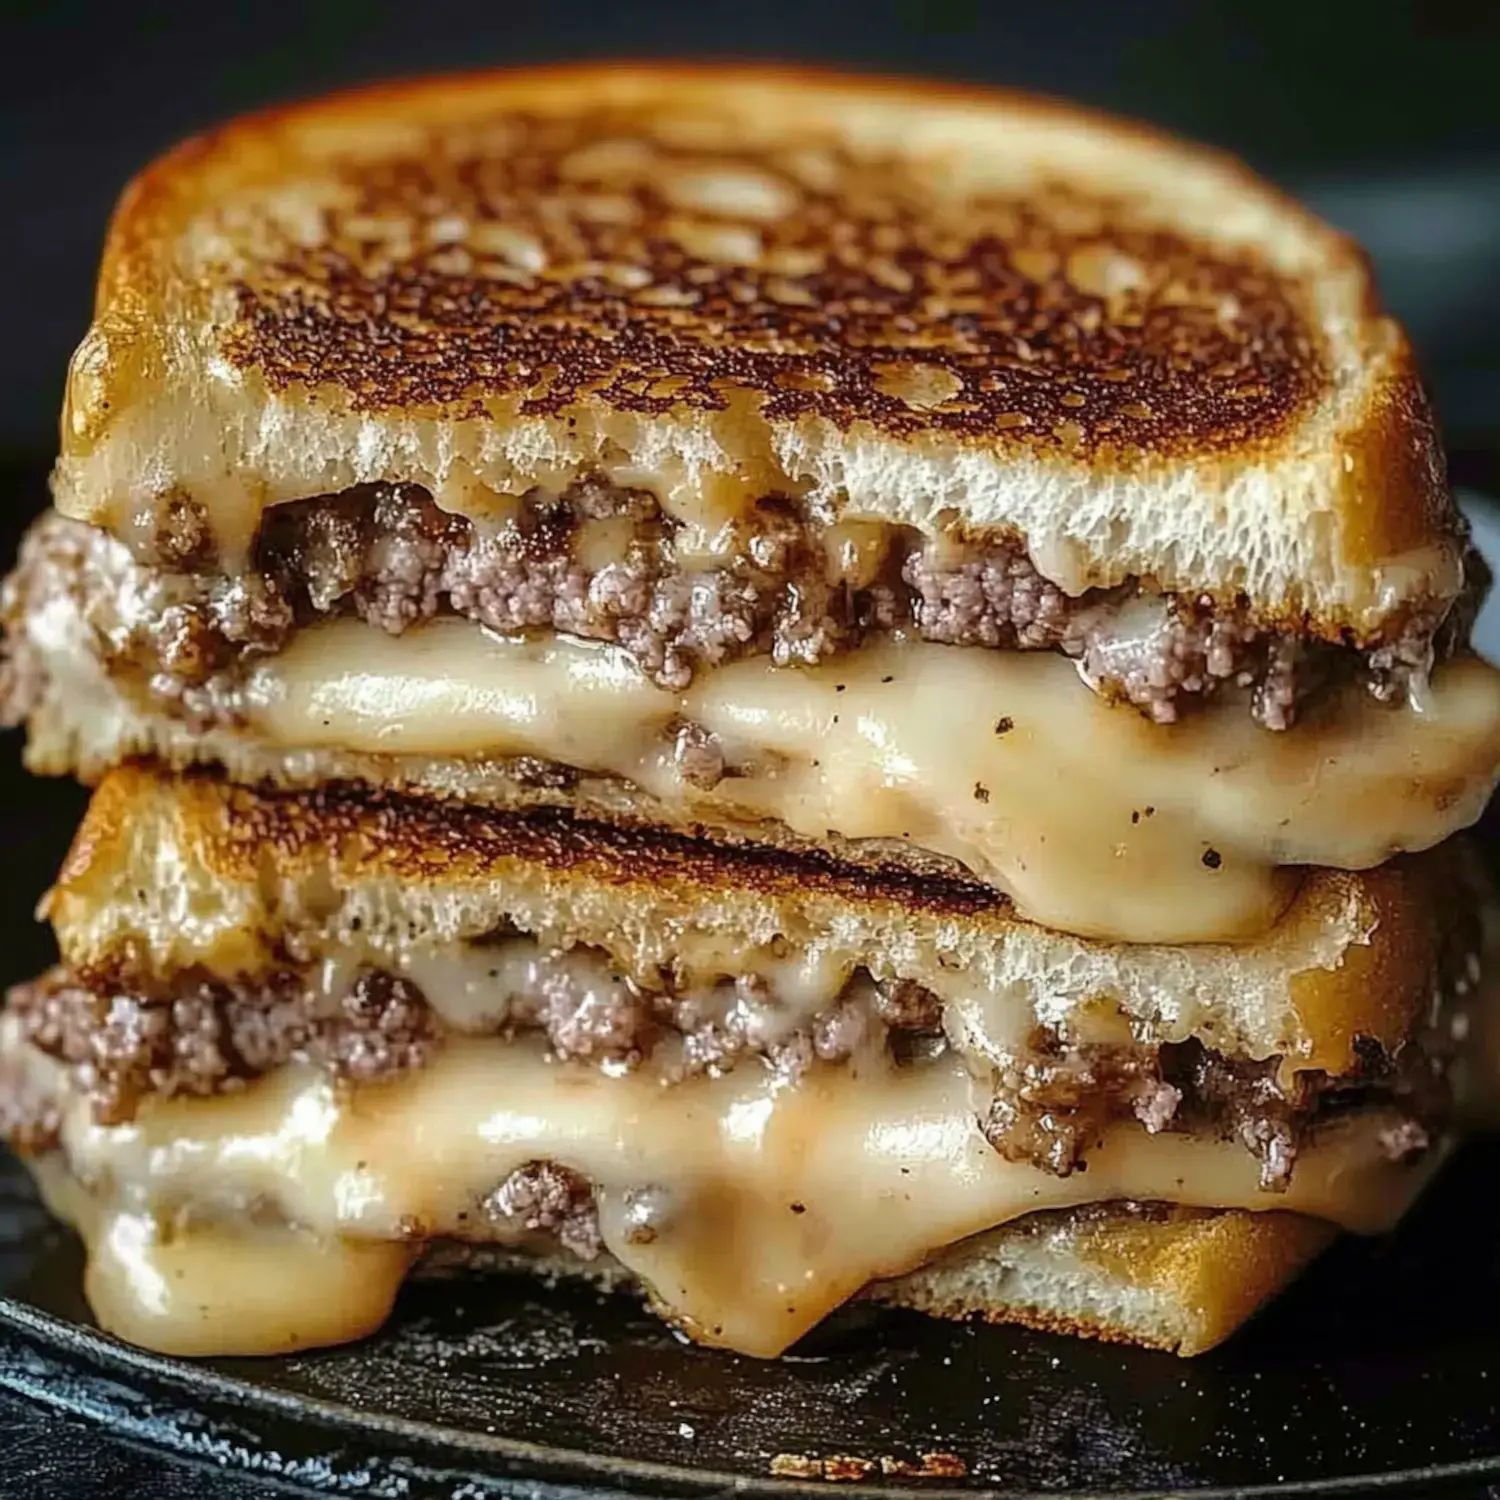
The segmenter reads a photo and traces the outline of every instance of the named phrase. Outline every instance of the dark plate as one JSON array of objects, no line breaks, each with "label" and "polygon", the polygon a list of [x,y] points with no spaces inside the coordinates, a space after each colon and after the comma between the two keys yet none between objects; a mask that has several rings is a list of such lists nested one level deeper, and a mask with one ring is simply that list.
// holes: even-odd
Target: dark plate
[{"label": "dark plate", "polygon": [[[1381,1487],[1474,1493],[1484,1476],[1500,1479],[1500,1142],[1467,1148],[1396,1236],[1382,1242],[1343,1241],[1283,1299],[1226,1347],[1194,1361],[1008,1329],[940,1324],[897,1312],[846,1314],[783,1362],[764,1363],[683,1345],[631,1300],[509,1277],[410,1287],[384,1332],[358,1346],[278,1359],[187,1362],[143,1354],[96,1332],[81,1297],[79,1247],[42,1216],[18,1166],[0,1157],[0,1385],[105,1424],[118,1435],[297,1486],[359,1495],[550,1496],[562,1490],[686,1495],[738,1490],[792,1493],[810,1486],[769,1477],[775,1454],[914,1460],[931,1451],[957,1455],[968,1474],[954,1481],[872,1479],[844,1487],[854,1493],[1236,1491],[1343,1493]],[[0,917],[6,979],[34,970],[47,960],[46,937],[26,919],[30,904],[54,868],[82,802],[75,787],[23,779],[10,746],[0,758],[0,856],[11,875]],[[29,506],[21,479],[41,490],[39,477],[15,472],[0,515]]]}]

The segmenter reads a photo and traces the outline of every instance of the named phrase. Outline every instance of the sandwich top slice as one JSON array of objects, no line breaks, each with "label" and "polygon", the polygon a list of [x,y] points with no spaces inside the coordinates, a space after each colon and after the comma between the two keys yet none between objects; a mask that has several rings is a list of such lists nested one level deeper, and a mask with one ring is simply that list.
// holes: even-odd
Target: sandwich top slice
[{"label": "sandwich top slice", "polygon": [[1381,312],[1364,261],[1345,241],[1234,163],[1118,122],[1002,94],[735,67],[589,66],[397,85],[242,119],[170,153],[131,185],[109,230],[94,323],[72,365],[54,499],[6,593],[6,714],[32,721],[32,764],[90,775],[139,753],[300,785],[336,775],[787,843],[841,842],[846,857],[965,869],[1008,893],[1026,916],[1083,934],[1138,941],[1207,941],[1263,934],[1288,906],[1302,865],[1360,868],[1437,842],[1478,815],[1500,765],[1500,678],[1466,653],[1468,622],[1485,581],[1447,491],[1439,448],[1403,335]]},{"label": "sandwich top slice", "polygon": [[[1057,591],[1208,596],[1225,624],[1391,645],[1461,592],[1462,550],[1435,436],[1404,336],[1380,311],[1363,257],[1346,241],[1233,162],[1124,123],[1008,94],[751,67],[588,65],[393,84],[250,116],[181,146],[131,184],[108,232],[94,323],[72,365],[57,484],[60,507],[171,563],[213,552],[231,569],[249,560],[265,508],[377,483],[420,485],[461,522],[514,517],[516,499],[598,477],[654,499],[688,569],[746,555],[767,567],[810,526],[854,592],[875,573],[890,529],[915,531],[911,573],[955,631],[967,612],[952,590],[968,573],[932,542],[1016,543],[1015,591],[1038,596],[1036,630],[1059,629]],[[823,653],[821,600],[793,599],[777,644],[794,658]]]},{"label": "sandwich top slice", "polygon": [[[507,813],[351,787],[296,794],[126,769],[104,780],[47,904],[63,966],[10,996],[0,1038],[0,1113],[91,1243],[95,1305],[108,1324],[165,1347],[241,1347],[245,1318],[231,1288],[287,1286],[286,1316],[262,1322],[268,1339],[351,1337],[379,1320],[416,1254],[448,1241],[561,1254],[637,1278],[663,1313],[695,1338],[773,1355],[862,1289],[933,1309],[1058,1321],[1191,1349],[1223,1335],[1327,1237],[1307,1220],[1369,1232],[1394,1224],[1446,1150],[1467,1089],[1464,1041],[1483,1019],[1485,882],[1461,842],[1363,874],[1317,871],[1261,940],[1189,947],[1101,944],[1025,923],[989,887],[620,828],[542,809]],[[1132,1241],[1143,1261],[1113,1276],[1084,1253],[1090,1205],[1124,1205],[1096,1211],[1166,1225],[1208,1215],[1197,1232],[1152,1227]],[[343,1326],[299,1323],[302,1291],[348,1273],[368,1294]],[[153,1310],[137,1294],[176,1265],[192,1291]],[[1215,1243],[1249,1268],[1239,1301],[1211,1270]],[[1187,1286],[1215,1286],[1197,1321],[1181,1307]]]}]

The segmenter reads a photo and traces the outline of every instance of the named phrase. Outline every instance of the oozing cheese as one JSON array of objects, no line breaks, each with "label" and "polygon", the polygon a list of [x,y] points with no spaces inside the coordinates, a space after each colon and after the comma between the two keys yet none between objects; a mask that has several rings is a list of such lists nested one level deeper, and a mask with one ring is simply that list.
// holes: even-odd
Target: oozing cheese
[{"label": "oozing cheese", "polygon": [[[626,778],[673,805],[719,815],[779,819],[804,836],[898,839],[954,856],[1013,895],[1023,914],[1066,931],[1127,941],[1176,943],[1244,937],[1266,929],[1285,906],[1295,881],[1287,866],[1371,867],[1398,851],[1426,848],[1477,818],[1500,770],[1500,673],[1472,658],[1441,668],[1418,708],[1388,709],[1353,690],[1287,734],[1262,731],[1238,704],[1164,727],[1101,700],[1061,656],[892,641],[870,645],[816,668],[792,670],[750,658],[709,670],[681,694],[655,687],[619,648],[564,639],[500,639],[465,621],[439,620],[395,638],[348,620],[310,628],[256,670],[251,725],[276,746],[435,756],[529,755]],[[670,726],[686,719],[714,734],[734,772],[708,793],[693,788],[673,760]]]},{"label": "oozing cheese", "polygon": [[[551,1063],[529,1042],[454,1040],[427,1066],[393,1083],[342,1088],[317,1070],[292,1066],[222,1098],[149,1103],[133,1125],[95,1126],[81,1100],[65,1106],[62,1143],[73,1172],[101,1196],[58,1205],[80,1221],[90,1243],[89,1297],[103,1325],[157,1348],[192,1352],[286,1345],[311,1328],[326,1342],[342,1317],[352,1338],[380,1321],[406,1268],[406,1254],[370,1254],[369,1242],[496,1235],[480,1203],[512,1170],[539,1159],[569,1166],[594,1183],[604,1244],[694,1337],[756,1355],[775,1355],[870,1280],[910,1270],[943,1246],[1033,1210],[1116,1198],[1300,1211],[1364,1232],[1385,1229],[1405,1208],[1429,1169],[1390,1164],[1378,1144],[1379,1115],[1344,1116],[1305,1149],[1286,1194],[1261,1192],[1256,1159],[1232,1142],[1175,1134],[1149,1135],[1134,1122],[1113,1127],[1089,1157],[1087,1170],[1062,1179],[998,1157],[977,1130],[972,1081],[960,1063],[947,1059],[899,1070],[880,1060],[814,1071],[792,1088],[760,1068],[665,1088],[641,1074],[609,1079],[586,1067]],[[264,1231],[222,1227],[272,1210],[297,1227],[282,1268]],[[648,1236],[632,1230],[630,1196],[650,1187],[660,1207]],[[360,1284],[327,1301],[341,1253]],[[50,1087],[63,1087],[47,1060],[26,1052],[27,1065],[51,1072]]]}]

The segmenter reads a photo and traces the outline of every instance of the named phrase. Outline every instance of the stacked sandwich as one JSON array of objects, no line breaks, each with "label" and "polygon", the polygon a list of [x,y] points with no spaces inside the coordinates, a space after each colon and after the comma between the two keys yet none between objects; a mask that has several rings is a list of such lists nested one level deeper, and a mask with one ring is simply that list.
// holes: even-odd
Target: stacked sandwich
[{"label": "stacked sandwich", "polygon": [[30,765],[98,785],[46,909],[62,964],[11,994],[0,1030],[0,1114],[54,1204],[88,1242],[90,1299],[104,1326],[160,1350],[255,1351],[334,1341],[377,1327],[410,1270],[471,1255],[633,1283],[692,1338],[772,1356],[854,1296],[1198,1351],[1224,1337],[1334,1235],[1390,1228],[1453,1140],[1482,973],[1485,878],[1455,833],[1478,817],[1500,768],[1500,681],[1465,638],[1482,587],[1408,350],[1351,246],[1231,162],[1112,122],[1007,96],[696,65],[523,72],[400,85],[246,119],[176,150],[131,186],[109,231],[95,321],[72,364],[52,512],[32,529],[4,597],[7,712],[28,725]]}]

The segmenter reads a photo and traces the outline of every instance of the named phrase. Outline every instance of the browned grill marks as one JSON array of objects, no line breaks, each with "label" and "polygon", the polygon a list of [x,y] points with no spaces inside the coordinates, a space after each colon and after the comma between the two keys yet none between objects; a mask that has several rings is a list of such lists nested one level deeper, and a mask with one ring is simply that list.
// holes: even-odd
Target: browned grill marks
[{"label": "browned grill marks", "polygon": [[435,407],[482,416],[486,399],[513,398],[523,413],[559,413],[583,398],[650,415],[682,406],[721,411],[739,392],[752,391],[772,420],[816,415],[842,425],[865,420],[895,435],[921,429],[1070,451],[1205,451],[1272,434],[1302,409],[1324,378],[1322,354],[1302,313],[1303,293],[1248,251],[1230,254],[1151,226],[1136,203],[1052,187],[1016,199],[960,193],[938,163],[915,157],[856,156],[843,144],[811,134],[775,150],[736,146],[732,118],[718,145],[683,144],[669,111],[610,107],[557,118],[502,112],[429,137],[401,157],[332,163],[317,237],[264,214],[256,264],[242,277],[228,355],[280,387],[302,382],[335,386],[358,409]]},{"label": "browned grill marks", "polygon": [[912,911],[974,916],[1007,910],[1008,898],[980,881],[930,870],[919,873],[899,864],[857,866],[813,846],[790,849],[719,839],[698,838],[657,827],[587,821],[559,808],[509,810],[402,794],[355,783],[332,783],[308,790],[259,789],[252,793],[223,784],[208,772],[189,772],[181,778],[224,800],[222,856],[230,866],[244,865],[266,848],[297,859],[313,848],[333,850],[352,845],[396,878],[421,878],[436,869],[460,879],[465,871],[490,870],[506,858],[537,864],[581,878],[595,878],[632,888],[652,883],[675,890],[731,885],[746,892],[822,893],[841,901],[889,901]]}]

